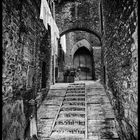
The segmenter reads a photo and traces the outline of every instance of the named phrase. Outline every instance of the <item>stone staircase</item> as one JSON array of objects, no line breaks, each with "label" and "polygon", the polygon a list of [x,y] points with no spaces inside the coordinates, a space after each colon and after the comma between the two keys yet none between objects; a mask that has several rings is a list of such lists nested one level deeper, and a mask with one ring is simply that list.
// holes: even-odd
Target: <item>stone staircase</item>
[{"label": "stone staircase", "polygon": [[41,140],[119,140],[119,137],[116,131],[115,126],[115,117],[108,98],[101,84],[97,82],[89,82],[85,81],[87,82],[81,82],[70,84],[66,84],[65,86],[59,85],[54,85],[50,90],[46,98],[38,110],[38,135],[40,139]]}]

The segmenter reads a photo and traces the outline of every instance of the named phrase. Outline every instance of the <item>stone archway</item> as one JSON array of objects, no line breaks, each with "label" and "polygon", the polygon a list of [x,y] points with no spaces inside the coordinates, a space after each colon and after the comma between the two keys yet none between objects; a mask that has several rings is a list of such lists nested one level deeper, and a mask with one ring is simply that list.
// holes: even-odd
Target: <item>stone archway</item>
[{"label": "stone archway", "polygon": [[96,34],[99,38],[99,35],[101,38],[101,34],[100,11],[100,0],[98,1],[94,0],[90,1],[89,0],[85,0],[83,1],[64,1],[60,3],[56,3],[56,17],[55,15],[56,22],[60,32],[62,35],[66,33],[67,31],[72,30],[79,30],[84,29],[85,31],[89,31]]},{"label": "stone archway", "polygon": [[78,70],[77,77],[76,79],[79,80],[90,80],[94,79],[94,66],[93,51],[92,47],[91,47],[89,42],[85,39],[82,40],[77,42],[73,47],[71,51],[71,53],[73,61],[73,66],[76,70],[77,72]]},{"label": "stone archway", "polygon": [[86,27],[74,27],[70,28],[69,26],[69,29],[67,29],[62,32],[60,32],[60,36],[64,36],[62,35],[66,34],[70,32],[79,31],[84,31],[88,33],[90,33],[96,36],[100,43],[101,46],[101,34],[97,32],[87,28],[88,27],[84,28]]}]

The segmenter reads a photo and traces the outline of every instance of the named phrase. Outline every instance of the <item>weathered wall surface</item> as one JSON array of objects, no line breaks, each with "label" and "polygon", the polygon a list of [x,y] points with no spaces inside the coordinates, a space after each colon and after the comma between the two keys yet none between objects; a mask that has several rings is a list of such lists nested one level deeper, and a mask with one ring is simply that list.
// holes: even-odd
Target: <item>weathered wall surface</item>
[{"label": "weathered wall surface", "polygon": [[137,87],[138,73],[137,75],[138,56],[137,52],[138,52],[137,28],[138,24],[137,13],[137,5],[135,0],[124,0],[120,1],[116,0],[112,1],[108,0],[104,0],[103,3],[104,30],[103,46],[104,52],[104,62],[106,73],[106,87],[114,109],[117,120],[117,126],[120,136],[122,140],[134,140],[138,138],[138,114],[137,110],[138,102],[138,91]]},{"label": "weathered wall surface", "polygon": [[101,57],[101,47],[99,46],[94,46],[93,49],[94,62],[95,68],[95,77],[96,81],[97,79],[101,79],[102,71]]},{"label": "weathered wall surface", "polygon": [[[3,125],[2,131],[4,140],[13,140],[17,139],[24,140],[24,132],[26,128],[28,118],[31,112],[28,107],[24,104],[25,98],[28,100],[33,98],[34,86],[37,85],[37,90],[38,92],[41,88],[42,61],[40,56],[45,57],[46,56],[45,60],[48,66],[50,66],[49,62],[50,58],[50,48],[48,43],[43,40],[46,33],[43,23],[39,18],[39,9],[40,5],[35,4],[36,1],[29,0],[25,1],[21,1],[19,0],[15,1],[3,0],[2,3],[3,8],[2,15],[3,31],[2,29],[3,40],[2,44],[3,50],[3,56],[2,73],[3,71],[2,80],[3,111],[2,115],[3,121],[2,127]],[[47,52],[47,56],[46,54],[41,54],[42,49],[41,48],[42,44],[42,39],[44,44],[46,49],[43,53]],[[49,68],[46,73],[47,77],[47,86],[49,87],[50,82],[49,81]],[[36,66],[36,74],[34,74],[34,69]],[[30,71],[29,73],[29,67],[31,67]],[[31,88],[28,90],[27,86]]]},{"label": "weathered wall surface", "polygon": [[14,102],[10,102],[3,106],[2,117],[3,117],[2,120],[2,138],[5,140],[14,140],[19,138],[20,140],[24,140],[24,132],[26,131],[24,131],[26,127],[26,120],[24,112],[23,103],[23,101],[21,100],[17,100]]},{"label": "weathered wall surface", "polygon": [[74,28],[81,28],[96,32],[96,33],[100,34],[100,5],[99,7],[100,0],[88,0],[80,1],[76,0],[78,1],[64,1],[59,5],[56,4],[56,22],[60,30],[60,34],[61,33]]},{"label": "weathered wall surface", "polygon": [[58,50],[58,78],[56,82],[63,82],[64,80],[63,73],[65,64],[64,63],[64,57],[65,53],[64,50],[63,50],[61,45],[59,41]]},{"label": "weathered wall surface", "polygon": [[71,52],[72,48],[76,42],[75,37],[75,33],[73,32],[69,32],[71,33],[66,34],[66,47],[65,60],[65,67],[68,68],[72,67],[73,66],[73,62]]}]

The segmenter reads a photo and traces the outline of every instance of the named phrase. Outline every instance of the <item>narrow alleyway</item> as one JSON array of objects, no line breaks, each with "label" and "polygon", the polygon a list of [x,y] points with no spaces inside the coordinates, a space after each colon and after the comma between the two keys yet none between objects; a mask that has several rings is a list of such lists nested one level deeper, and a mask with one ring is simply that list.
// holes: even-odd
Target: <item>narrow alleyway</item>
[{"label": "narrow alleyway", "polygon": [[102,85],[97,81],[78,81],[80,82],[70,83],[61,83],[53,85],[52,85],[46,98],[38,110],[38,134],[41,139],[42,140],[53,139],[74,140],[86,140],[84,139],[93,140],[119,140],[118,134],[117,134],[115,126],[115,119],[111,105]]},{"label": "narrow alleyway", "polygon": [[138,140],[138,0],[2,0],[2,140]]}]

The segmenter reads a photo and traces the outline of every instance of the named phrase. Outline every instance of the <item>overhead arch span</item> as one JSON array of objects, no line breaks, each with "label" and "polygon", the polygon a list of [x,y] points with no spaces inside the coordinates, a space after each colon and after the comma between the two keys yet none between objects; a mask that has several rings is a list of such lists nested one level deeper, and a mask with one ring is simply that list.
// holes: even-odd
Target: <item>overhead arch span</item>
[{"label": "overhead arch span", "polygon": [[92,31],[86,28],[72,28],[67,30],[66,30],[60,33],[60,37],[67,33],[75,31],[85,31],[94,35],[97,37],[98,37],[98,38],[100,41],[101,43],[101,35],[95,31]]}]

